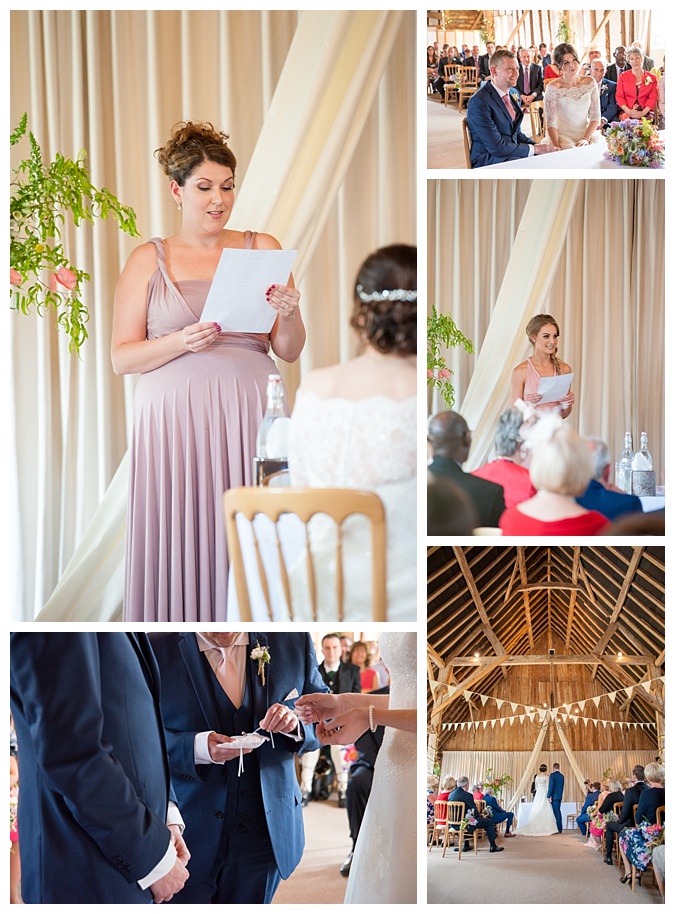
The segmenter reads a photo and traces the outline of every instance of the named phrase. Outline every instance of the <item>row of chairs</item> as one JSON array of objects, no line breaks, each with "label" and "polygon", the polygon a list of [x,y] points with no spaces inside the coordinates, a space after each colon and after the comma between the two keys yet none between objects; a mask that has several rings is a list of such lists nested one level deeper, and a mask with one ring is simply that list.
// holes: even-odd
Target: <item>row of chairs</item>
[{"label": "row of chairs", "polygon": [[[434,816],[433,821],[429,823],[427,839],[430,853],[434,846],[441,844],[443,848],[442,854],[443,858],[448,847],[458,842],[458,859],[461,859],[464,841],[473,842],[474,855],[477,855],[478,843],[485,835],[484,829],[476,828],[470,833],[462,833],[459,828],[466,814],[466,803],[458,801],[452,801],[436,800],[434,804]],[[483,814],[486,803],[482,800],[476,800],[475,808],[479,815]]]},{"label": "row of chairs", "polygon": [[[618,834],[613,842],[612,855],[612,859],[616,858],[616,863],[619,867],[622,860],[619,845]],[[665,819],[665,806],[659,806],[656,811],[656,823],[663,826]],[[632,864],[631,869],[631,888],[634,893],[638,872],[636,867]],[[606,831],[603,829],[601,841],[601,854],[603,858],[606,856]],[[613,810],[617,817],[621,816],[623,806],[622,802],[613,803]],[[635,821],[638,806],[636,803],[633,807],[633,821]],[[590,835],[590,823],[586,823],[586,836]],[[648,872],[651,868],[651,863],[647,867]]]}]

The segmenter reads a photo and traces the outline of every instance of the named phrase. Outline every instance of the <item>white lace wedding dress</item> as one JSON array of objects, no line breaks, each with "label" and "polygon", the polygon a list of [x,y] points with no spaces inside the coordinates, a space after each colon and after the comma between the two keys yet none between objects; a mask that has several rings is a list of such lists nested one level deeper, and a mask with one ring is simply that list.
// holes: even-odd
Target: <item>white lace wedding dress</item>
[{"label": "white lace wedding dress", "polygon": [[[416,765],[416,733],[387,728],[377,759],[372,788],[353,857],[344,904],[399,904],[416,902],[417,858],[416,823],[417,788]],[[394,709],[408,709],[416,707],[416,646],[417,638],[415,633],[384,632],[380,639],[380,650],[391,676],[389,708]]]},{"label": "white lace wedding dress", "polygon": [[[386,519],[387,551],[387,621],[411,621],[416,619],[416,474],[417,454],[415,397],[400,401],[380,396],[355,401],[341,398],[322,399],[312,393],[299,392],[291,419],[289,437],[289,468],[292,486],[353,488],[375,492],[383,502]],[[345,621],[363,621],[371,615],[371,579],[370,526],[364,517],[350,517],[343,526],[343,552],[345,559]],[[324,516],[317,516],[309,523],[312,551],[322,572],[317,581],[319,610],[318,621],[338,620],[334,581],[335,565],[335,524]],[[312,614],[308,594],[304,554],[291,569],[290,579],[295,621],[312,621]]]},{"label": "white lace wedding dress", "polygon": [[[571,148],[583,137],[591,120],[600,122],[601,118],[600,104],[597,83],[590,77],[588,82],[569,88],[562,88],[549,84],[545,90],[544,101],[544,110],[547,128],[547,135],[542,142],[551,143],[548,131],[551,127],[557,128],[560,147],[564,149]],[[594,143],[603,141],[600,132],[596,131],[590,141]]]},{"label": "white lace wedding dress", "polygon": [[558,832],[558,828],[552,808],[547,796],[549,781],[548,775],[537,775],[535,779],[535,797],[527,824],[523,826],[518,826],[517,833],[522,836],[547,836]]}]

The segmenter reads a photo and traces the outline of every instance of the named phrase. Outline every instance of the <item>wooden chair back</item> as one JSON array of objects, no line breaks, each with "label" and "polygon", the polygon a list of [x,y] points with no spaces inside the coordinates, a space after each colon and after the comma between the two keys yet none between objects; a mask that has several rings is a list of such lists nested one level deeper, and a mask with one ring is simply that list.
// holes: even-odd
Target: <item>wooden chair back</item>
[{"label": "wooden chair back", "polygon": [[449,844],[450,838],[459,840],[459,860],[461,857],[463,842],[463,834],[459,831],[459,827],[464,819],[466,806],[464,802],[456,801],[448,801],[447,815],[446,838],[444,844],[442,856],[445,856],[446,849]]},{"label": "wooden chair back", "polygon": [[467,118],[463,116],[462,123],[462,128],[466,166],[469,170],[472,168],[471,159],[470,157],[472,141]]},{"label": "wooden chair back", "polygon": [[657,807],[656,812],[656,824],[663,825],[665,820],[665,805]]},{"label": "wooden chair back", "polygon": [[333,519],[336,525],[335,584],[338,618],[341,622],[344,616],[344,592],[345,570],[343,551],[342,523],[351,515],[362,515],[369,520],[371,538],[372,598],[372,622],[386,622],[386,532],[384,507],[376,493],[347,489],[334,489],[252,486],[229,489],[224,496],[225,525],[230,559],[232,563],[241,622],[253,621],[242,548],[236,517],[241,516],[250,522],[257,569],[270,620],[273,616],[269,582],[253,523],[256,515],[266,515],[274,524],[275,552],[279,565],[282,587],[292,622],[293,614],[289,573],[279,537],[279,522],[283,514],[292,514],[298,517],[304,527],[304,548],[310,601],[313,621],[318,621],[320,609],[317,597],[317,579],[325,570],[315,564],[307,525],[314,515],[323,514]]},{"label": "wooden chair back", "polygon": [[541,143],[546,133],[546,127],[544,107],[543,101],[534,101],[530,103],[529,109],[531,126],[531,135],[537,144]]}]

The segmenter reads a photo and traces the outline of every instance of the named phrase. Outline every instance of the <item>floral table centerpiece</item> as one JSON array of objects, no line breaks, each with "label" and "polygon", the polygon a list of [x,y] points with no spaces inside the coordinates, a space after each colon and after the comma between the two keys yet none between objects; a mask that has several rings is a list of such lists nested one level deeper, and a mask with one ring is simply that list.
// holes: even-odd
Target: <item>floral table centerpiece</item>
[{"label": "floral table centerpiece", "polygon": [[627,119],[610,124],[606,131],[607,149],[603,157],[623,165],[656,168],[663,167],[665,161],[664,144],[655,126],[646,118],[639,119]]},{"label": "floral table centerpiece", "polygon": [[489,768],[486,772],[486,776],[483,782],[483,786],[491,788],[496,798],[501,798],[503,790],[508,784],[512,783],[512,778],[507,774],[503,774],[500,776],[493,775],[493,769]]}]

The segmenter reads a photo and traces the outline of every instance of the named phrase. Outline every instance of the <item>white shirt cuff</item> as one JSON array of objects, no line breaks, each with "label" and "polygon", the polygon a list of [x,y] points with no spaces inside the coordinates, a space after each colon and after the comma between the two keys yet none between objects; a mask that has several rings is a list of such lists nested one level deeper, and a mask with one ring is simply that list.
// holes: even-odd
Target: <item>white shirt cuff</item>
[{"label": "white shirt cuff", "polygon": [[207,764],[224,764],[224,762],[218,762],[214,761],[210,754],[208,746],[208,738],[213,731],[206,731],[195,734],[194,743],[194,756],[196,765]]},{"label": "white shirt cuff", "polygon": [[171,840],[164,856],[148,875],[138,882],[140,888],[144,890],[169,873],[173,867],[177,858],[177,854],[174,846]]},{"label": "white shirt cuff", "polygon": [[169,802],[166,818],[166,825],[169,826],[175,825],[179,827],[182,833],[184,831],[185,825],[176,802],[170,801]]},{"label": "white shirt cuff", "polygon": [[528,153],[528,157],[534,156],[535,154],[534,147],[535,146],[530,144],[529,147]]}]

